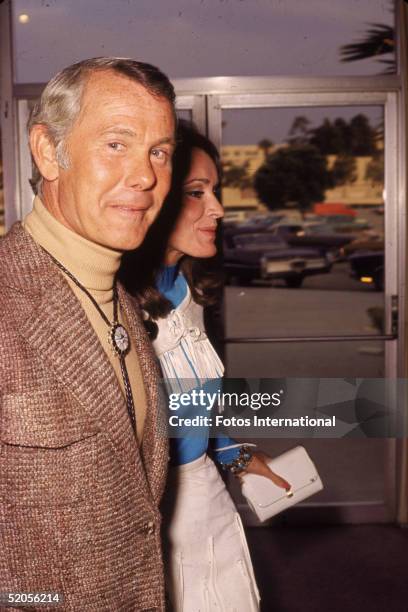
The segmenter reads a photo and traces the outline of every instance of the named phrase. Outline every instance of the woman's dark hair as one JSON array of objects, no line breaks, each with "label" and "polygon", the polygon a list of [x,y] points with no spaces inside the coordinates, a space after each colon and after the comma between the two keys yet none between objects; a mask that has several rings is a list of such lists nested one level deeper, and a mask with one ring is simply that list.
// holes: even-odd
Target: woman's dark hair
[{"label": "woman's dark hair", "polygon": [[[153,322],[157,319],[166,316],[173,308],[171,302],[160,293],[156,286],[156,279],[163,265],[167,243],[181,209],[183,198],[183,185],[191,166],[193,149],[199,148],[208,154],[216,166],[219,178],[221,179],[221,166],[219,153],[213,143],[197,131],[194,125],[184,120],[179,120],[177,132],[177,144],[173,159],[173,167],[171,187],[158,218],[149,230],[143,243],[137,250],[125,253],[119,274],[120,279],[131,294],[137,297],[142,308],[148,316],[145,323],[150,335],[154,337],[157,327]],[[209,259],[200,259],[185,255],[181,260],[180,267],[189,285],[194,301],[204,306],[211,306],[217,302],[221,288],[221,276],[217,256]]]}]

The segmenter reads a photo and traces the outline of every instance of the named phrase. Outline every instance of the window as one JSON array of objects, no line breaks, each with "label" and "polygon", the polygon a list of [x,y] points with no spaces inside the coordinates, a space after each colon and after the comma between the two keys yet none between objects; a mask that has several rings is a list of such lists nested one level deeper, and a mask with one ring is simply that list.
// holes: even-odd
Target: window
[{"label": "window", "polygon": [[[106,55],[131,56],[157,65],[173,78],[198,77],[220,75],[256,76],[299,75],[307,76],[340,75],[373,75],[387,70],[395,72],[393,0],[308,0],[258,0],[254,2],[206,0],[161,0],[154,2],[150,0],[89,0],[79,3],[75,0],[14,0],[13,5],[15,60],[15,79],[17,83],[45,82],[61,68],[82,58]],[[345,62],[344,46],[362,41],[367,37],[374,39],[371,46],[385,54],[360,61]],[[70,35],[60,36],[61,31],[75,34],[75,45]],[[382,25],[373,28],[373,23]]]}]

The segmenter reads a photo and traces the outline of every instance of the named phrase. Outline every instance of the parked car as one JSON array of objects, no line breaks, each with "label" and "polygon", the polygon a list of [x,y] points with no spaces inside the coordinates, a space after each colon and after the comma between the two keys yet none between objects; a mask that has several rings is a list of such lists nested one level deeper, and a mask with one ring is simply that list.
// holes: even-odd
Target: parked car
[{"label": "parked car", "polygon": [[357,252],[367,251],[378,252],[384,252],[384,236],[378,233],[374,233],[370,235],[365,235],[345,245],[342,250],[345,256],[351,255]]},{"label": "parked car", "polygon": [[348,218],[341,215],[331,215],[324,218],[325,223],[329,224],[335,232],[358,232],[362,230],[366,230],[371,229],[371,226],[366,219],[360,217],[352,218]]},{"label": "parked car", "polygon": [[325,217],[331,216],[335,215],[345,217],[355,217],[357,213],[349,206],[342,203],[323,202],[314,205],[314,213],[321,215]]},{"label": "parked car", "polygon": [[306,223],[302,225],[297,224],[283,224],[281,223],[274,226],[270,231],[284,240],[291,246],[300,248],[305,247],[317,249],[321,255],[328,256],[334,261],[337,257],[339,249],[355,239],[355,235],[341,234],[334,232],[330,225],[323,223]]},{"label": "parked car", "polygon": [[234,228],[238,231],[245,231],[247,230],[253,232],[266,231],[272,226],[278,222],[283,218],[284,215],[276,214],[274,215],[260,215],[248,218],[243,222],[235,223]]},{"label": "parked car", "polygon": [[227,281],[232,284],[247,285],[254,280],[266,280],[283,279],[288,287],[296,288],[301,286],[306,276],[330,272],[332,265],[326,256],[322,255],[317,249],[305,248],[295,248],[290,246],[279,236],[264,232],[265,233],[241,234],[230,236],[224,242],[224,265],[227,276]]},{"label": "parked car", "polygon": [[236,210],[226,209],[225,212],[224,221],[225,223],[229,223],[244,222],[246,218],[247,213],[243,210]]},{"label": "parked car", "polygon": [[371,285],[378,291],[383,291],[384,287],[384,251],[371,251],[357,250],[348,257],[351,268],[351,275],[362,283]]}]

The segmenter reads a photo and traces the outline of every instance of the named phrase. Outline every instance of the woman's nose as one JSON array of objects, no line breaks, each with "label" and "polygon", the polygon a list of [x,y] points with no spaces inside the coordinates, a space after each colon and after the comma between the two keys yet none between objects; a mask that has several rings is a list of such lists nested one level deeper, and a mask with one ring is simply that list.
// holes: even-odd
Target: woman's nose
[{"label": "woman's nose", "polygon": [[215,194],[214,193],[209,204],[208,210],[208,214],[214,218],[219,219],[217,218],[222,218],[224,215],[224,210],[222,205]]}]

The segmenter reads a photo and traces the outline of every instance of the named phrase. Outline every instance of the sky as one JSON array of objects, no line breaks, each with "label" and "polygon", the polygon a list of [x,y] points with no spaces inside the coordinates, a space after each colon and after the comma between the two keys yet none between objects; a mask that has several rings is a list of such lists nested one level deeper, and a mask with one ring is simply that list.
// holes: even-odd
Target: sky
[{"label": "sky", "polygon": [[[262,76],[292,75],[312,76],[371,75],[381,72],[381,63],[371,60],[347,64],[339,62],[339,46],[357,40],[372,22],[392,24],[391,0],[110,0],[13,0],[13,11],[15,62],[15,81],[19,83],[45,82],[56,72],[65,66],[86,57],[105,55],[131,56],[157,65],[173,79],[191,77],[216,76]],[[232,132],[227,122],[226,138],[231,143],[256,141],[266,135],[278,142],[284,138],[294,112],[275,111],[275,121],[268,118],[255,122],[251,119],[253,133],[244,135],[245,126]],[[27,14],[30,20],[23,25],[18,19],[19,14]],[[336,108],[335,115],[340,115],[342,111]],[[378,120],[378,114],[372,118],[374,123]],[[330,112],[321,111],[321,117]]]}]

